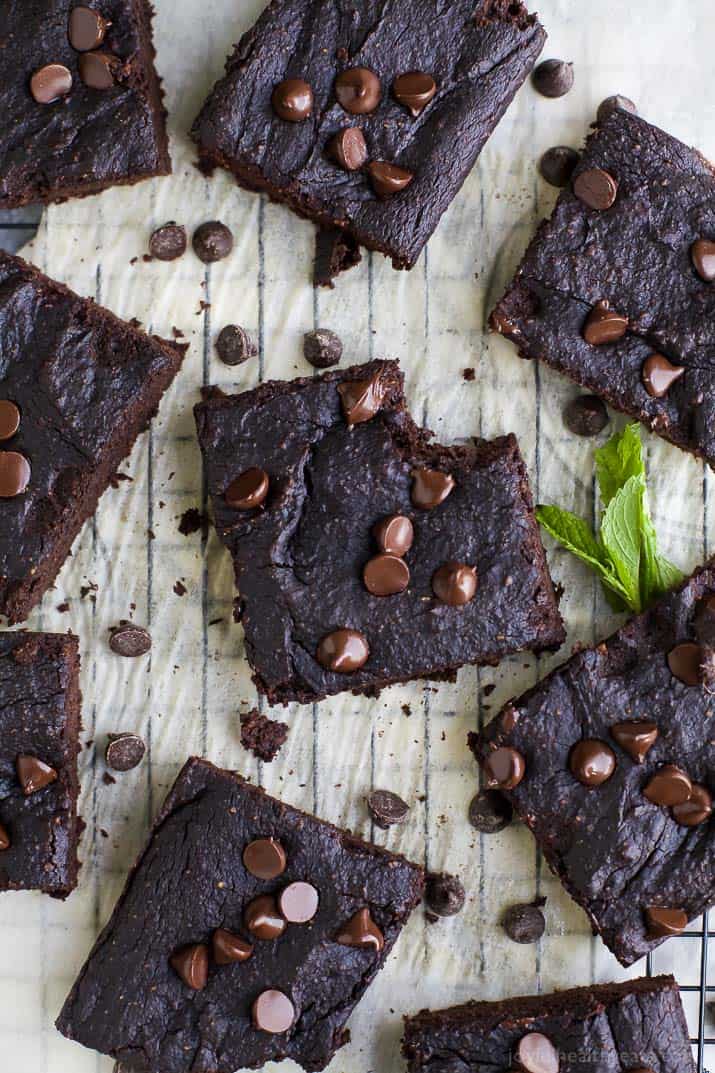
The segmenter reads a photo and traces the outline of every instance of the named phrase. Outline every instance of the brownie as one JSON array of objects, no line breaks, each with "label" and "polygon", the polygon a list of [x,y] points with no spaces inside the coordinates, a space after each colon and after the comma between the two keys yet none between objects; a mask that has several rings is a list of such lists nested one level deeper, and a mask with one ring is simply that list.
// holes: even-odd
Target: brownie
[{"label": "brownie", "polygon": [[546,36],[538,21],[516,0],[454,0],[441,6],[432,0],[358,0],[336,4],[328,0],[273,0],[251,30],[240,40],[192,129],[203,168],[226,167],[246,189],[264,192],[322,227],[345,229],[355,242],[387,254],[398,269],[412,267],[443,214],[459,190],[484,145],[537,59]]},{"label": "brownie", "polygon": [[242,746],[264,762],[268,763],[273,761],[287,739],[289,728],[287,724],[268,718],[257,709],[253,709],[240,715],[240,723],[241,729],[240,738]]},{"label": "brownie", "polygon": [[669,441],[715,464],[715,377],[710,359],[715,347],[715,171],[700,154],[639,117],[617,109],[591,134],[570,186],[561,193],[551,219],[540,226],[508,290],[491,315],[491,327],[514,341],[522,357],[542,360]]},{"label": "brownie", "polygon": [[537,1071],[557,1070],[561,1073],[624,1073],[696,1073],[678,987],[671,975],[654,978],[630,980],[619,984],[594,985],[547,995],[514,998],[496,1002],[472,1002],[439,1012],[424,1011],[406,1019],[403,1049],[411,1073],[487,1073],[515,1068]]},{"label": "brownie", "polygon": [[0,632],[0,853],[0,891],[37,890],[65,899],[76,886],[78,870],[77,846],[82,824],[77,814],[78,781],[77,764],[81,711],[78,640],[73,636],[22,632]]},{"label": "brownie", "polygon": [[416,426],[406,408],[401,370],[395,361],[376,361],[316,377],[265,383],[252,391],[230,397],[212,389],[195,411],[217,531],[232,555],[237,589],[236,615],[244,625],[247,654],[259,689],[271,702],[311,702],[347,689],[372,695],[388,684],[417,678],[450,676],[464,663],[491,664],[520,649],[553,649],[563,641],[564,631],[533,512],[526,471],[514,436],[450,448],[430,443],[431,433]]},{"label": "brownie", "polygon": [[344,1024],[384,962],[422,892],[423,872],[415,865],[278,801],[236,775],[195,758],[186,763],[157,818],[149,843],[130,875],[123,894],[64,1005],[56,1026],[67,1036],[114,1057],[141,1073],[232,1073],[239,1068],[260,1068],[268,1061],[292,1058],[306,1070],[322,1070],[349,1036]]},{"label": "brownie", "polygon": [[715,777],[715,562],[711,561],[646,613],[633,618],[603,643],[579,652],[520,698],[507,705],[482,734],[469,736],[471,747],[484,768],[488,785],[502,790],[533,833],[553,872],[587,913],[594,929],[624,966],[630,965],[672,935],[676,935],[715,902],[715,822],[711,813]]},{"label": "brownie", "polygon": [[96,193],[115,184],[131,184],[151,176],[169,174],[171,170],[160,82],[155,71],[151,24],[152,9],[147,0],[90,0],[91,7],[76,4],[74,0],[4,0],[0,32],[0,98],[5,119],[0,130],[0,210],[35,202],[49,202]]},{"label": "brownie", "polygon": [[27,263],[0,250],[0,545],[0,611],[13,623],[23,621],[55,579],[84,521],[94,513],[98,501],[139,435],[147,426],[183,358],[185,346],[149,336],[45,276]]}]

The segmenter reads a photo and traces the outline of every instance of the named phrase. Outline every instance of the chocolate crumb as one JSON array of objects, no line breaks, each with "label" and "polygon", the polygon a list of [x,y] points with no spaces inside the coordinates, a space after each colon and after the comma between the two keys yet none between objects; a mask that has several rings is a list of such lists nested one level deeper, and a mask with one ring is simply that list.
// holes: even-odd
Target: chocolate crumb
[{"label": "chocolate crumb", "polygon": [[186,510],[181,516],[178,528],[181,534],[187,536],[202,530],[205,536],[208,530],[208,517],[196,508],[193,507]]},{"label": "chocolate crumb", "polygon": [[186,594],[188,590],[181,580],[177,580],[174,585],[173,588],[174,593],[178,596],[182,596]]},{"label": "chocolate crumb", "polygon": [[280,750],[287,738],[289,729],[287,724],[269,718],[261,713],[256,709],[240,715],[241,733],[241,745],[264,762],[271,762]]},{"label": "chocolate crumb", "polygon": [[475,380],[476,374],[474,367],[468,367],[463,369],[462,375],[464,380],[467,382],[472,382]]}]

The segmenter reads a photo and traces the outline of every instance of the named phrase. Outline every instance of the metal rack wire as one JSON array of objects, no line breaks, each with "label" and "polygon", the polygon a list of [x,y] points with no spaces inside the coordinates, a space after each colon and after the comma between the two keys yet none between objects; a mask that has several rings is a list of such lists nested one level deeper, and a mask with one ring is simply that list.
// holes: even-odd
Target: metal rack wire
[{"label": "metal rack wire", "polygon": [[[695,1050],[698,1073],[708,1073],[705,1065],[706,1047],[715,1047],[715,1036],[707,1036],[707,1010],[709,1001],[715,1002],[715,985],[708,985],[708,949],[710,940],[715,940],[715,930],[710,929],[709,914],[705,913],[701,920],[699,929],[686,932],[679,936],[668,941],[672,943],[701,943],[699,974],[698,984],[680,986],[681,995],[698,995],[698,1021],[696,1029],[697,1035],[691,1037],[690,1041]],[[653,966],[653,954],[649,954],[647,960],[647,971],[649,976],[654,975]]]}]

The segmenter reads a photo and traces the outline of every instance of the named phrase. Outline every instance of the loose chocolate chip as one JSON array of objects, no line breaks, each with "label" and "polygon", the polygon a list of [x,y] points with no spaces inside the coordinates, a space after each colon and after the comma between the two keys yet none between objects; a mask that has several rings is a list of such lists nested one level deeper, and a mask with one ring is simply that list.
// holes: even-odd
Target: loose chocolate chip
[{"label": "loose chocolate chip", "polygon": [[212,945],[213,957],[216,964],[221,965],[244,962],[251,957],[254,949],[253,945],[242,938],[225,929],[218,928],[214,932],[212,938]]},{"label": "loose chocolate chip", "polygon": [[0,823],[0,851],[4,851],[10,848],[11,842],[7,831],[5,827]]},{"label": "loose chocolate chip", "polygon": [[60,64],[49,64],[33,72],[30,81],[30,91],[35,101],[41,104],[51,104],[70,93],[72,86],[72,76],[68,68]]},{"label": "loose chocolate chip", "polygon": [[24,456],[16,452],[2,451],[0,455],[0,498],[11,498],[23,493],[26,489],[29,483],[31,475],[30,465]]},{"label": "loose chocolate chip", "polygon": [[303,351],[305,359],[315,368],[326,369],[337,365],[342,357],[343,347],[340,337],[333,331],[326,329],[318,329],[305,333],[303,339]]},{"label": "loose chocolate chip", "polygon": [[377,789],[372,791],[366,798],[368,810],[373,821],[380,829],[387,830],[392,826],[403,823],[408,815],[409,809],[407,803],[396,794],[390,791]]},{"label": "loose chocolate chip", "polygon": [[379,412],[383,399],[383,389],[380,374],[376,372],[372,377],[355,381],[344,381],[338,385],[338,391],[341,397],[342,409],[347,422],[350,427],[371,419]]},{"label": "loose chocolate chip", "polygon": [[143,655],[150,651],[152,644],[151,634],[143,627],[127,622],[110,629],[109,645],[112,651],[121,656],[130,658]]},{"label": "loose chocolate chip", "polygon": [[112,24],[104,19],[99,12],[85,6],[76,6],[70,11],[68,34],[70,43],[75,50],[81,52],[90,51],[99,47],[104,40],[107,28]]},{"label": "loose chocolate chip", "polygon": [[516,943],[526,945],[534,943],[540,940],[544,934],[546,925],[544,914],[537,904],[517,904],[510,907],[506,912],[502,922],[504,930],[510,939]]},{"label": "loose chocolate chip", "polygon": [[336,936],[336,942],[341,945],[372,950],[378,954],[384,947],[384,938],[383,933],[371,917],[370,908],[361,908],[341,929]]},{"label": "loose chocolate chip", "polygon": [[506,798],[496,790],[484,789],[474,796],[469,807],[468,818],[472,827],[484,834],[495,834],[501,832],[513,821],[513,808]]},{"label": "loose chocolate chip", "polygon": [[261,895],[249,902],[244,911],[244,923],[249,932],[257,938],[266,941],[272,940],[281,936],[285,930],[287,925],[286,921],[280,912],[274,895]]},{"label": "loose chocolate chip", "polygon": [[280,894],[278,900],[279,909],[286,921],[293,924],[306,924],[314,918],[318,909],[319,901],[319,893],[312,884],[302,881],[290,883]]},{"label": "loose chocolate chip", "polygon": [[287,1032],[291,1027],[295,1018],[295,1010],[291,1001],[283,992],[273,989],[262,992],[252,1004],[252,1014],[253,1024],[256,1029],[271,1034],[281,1034]]},{"label": "loose chocolate chip", "polygon": [[123,772],[131,770],[140,764],[146,752],[146,746],[144,742],[138,735],[130,733],[110,734],[105,754],[106,764],[113,770]]},{"label": "loose chocolate chip", "polygon": [[363,167],[368,157],[368,151],[364,135],[361,129],[357,127],[346,127],[337,132],[331,140],[328,147],[328,154],[340,167],[349,172],[356,171]]},{"label": "loose chocolate chip", "polygon": [[700,239],[694,242],[691,247],[691,255],[693,264],[697,272],[703,281],[710,283],[715,281],[715,242],[710,240]]},{"label": "loose chocolate chip", "polygon": [[628,319],[621,314],[611,309],[607,301],[599,301],[592,309],[587,318],[583,330],[583,337],[587,343],[598,346],[615,342],[624,337],[628,329]]},{"label": "loose chocolate chip", "polygon": [[219,221],[208,221],[197,228],[192,237],[192,245],[195,253],[202,262],[207,264],[217,262],[227,257],[233,249],[234,240],[232,232],[226,225]]},{"label": "loose chocolate chip", "polygon": [[185,228],[172,221],[155,230],[150,237],[149,244],[149,251],[152,256],[161,261],[169,262],[179,258],[184,254],[187,248],[187,237]]},{"label": "loose chocolate chip", "polygon": [[414,173],[393,163],[381,160],[369,162],[367,169],[373,188],[378,196],[383,199],[389,198],[405,189],[411,182],[414,177]]},{"label": "loose chocolate chip", "polygon": [[381,99],[381,89],[379,79],[375,73],[368,68],[356,67],[341,72],[336,78],[334,87],[336,98],[345,111],[356,115],[370,113],[376,109]]},{"label": "loose chocolate chip", "polygon": [[296,78],[289,78],[280,82],[274,87],[271,98],[273,109],[279,117],[288,122],[301,122],[311,115],[314,101],[312,88],[309,83],[302,79]]},{"label": "loose chocolate chip", "polygon": [[383,553],[403,557],[411,548],[414,537],[414,529],[411,521],[407,516],[394,514],[384,518],[374,526],[372,532],[378,546]]},{"label": "loose chocolate chip", "polygon": [[409,584],[410,574],[409,568],[402,558],[394,555],[380,554],[370,559],[363,568],[363,580],[366,588],[373,596],[384,597],[399,594],[405,591]]},{"label": "loose chocolate chip", "polygon": [[552,59],[541,62],[535,69],[532,76],[534,88],[542,95],[549,98],[560,98],[570,91],[574,83],[574,75],[573,64],[559,59]]},{"label": "loose chocolate chip", "polygon": [[337,673],[350,673],[360,669],[367,661],[369,657],[369,648],[367,640],[363,634],[358,631],[350,629],[339,629],[322,638],[318,646],[316,656],[318,661],[325,669]]},{"label": "loose chocolate chip", "polygon": [[612,176],[601,168],[592,168],[581,172],[575,179],[573,185],[574,194],[588,207],[597,211],[604,211],[610,208],[615,202],[618,190],[618,184]]},{"label": "loose chocolate chip", "polygon": [[569,430],[576,435],[587,437],[598,435],[605,428],[609,421],[609,415],[605,404],[598,396],[588,395],[575,397],[564,409],[564,422]]},{"label": "loose chocolate chip", "polygon": [[435,595],[440,601],[450,606],[459,607],[464,606],[473,600],[477,587],[477,570],[472,566],[454,561],[450,561],[439,567],[432,577],[432,588]]},{"label": "loose chocolate chip", "polygon": [[524,757],[514,748],[503,746],[489,753],[484,761],[483,766],[488,788],[493,789],[511,790],[516,788],[521,782],[524,776],[526,767]]},{"label": "loose chocolate chip", "polygon": [[86,52],[81,55],[78,62],[79,74],[85,85],[92,89],[99,90],[106,90],[111,88],[115,83],[114,73],[121,63],[117,57],[107,53],[97,52]]},{"label": "loose chocolate chip", "polygon": [[602,101],[597,110],[597,124],[602,125],[615,112],[626,112],[632,114],[637,114],[637,108],[633,101],[622,95],[612,95]]},{"label": "loose chocolate chip", "polygon": [[517,1059],[525,1073],[559,1073],[560,1064],[558,1052],[551,1041],[543,1033],[531,1032],[524,1036],[519,1042],[516,1052]]},{"label": "loose chocolate chip", "polygon": [[450,494],[454,488],[456,482],[452,476],[437,470],[424,468],[413,471],[412,475],[413,479],[411,491],[411,498],[414,505],[422,509],[429,510],[441,504]]},{"label": "loose chocolate chip", "polygon": [[436,82],[432,76],[423,72],[415,71],[399,75],[393,80],[392,90],[396,100],[407,108],[414,117],[418,116],[435,96],[437,89]]},{"label": "loose chocolate chip", "polygon": [[268,880],[276,878],[284,872],[287,865],[287,856],[284,848],[280,842],[272,838],[264,838],[252,841],[245,847],[242,859],[247,871],[257,878]]},{"label": "loose chocolate chip", "polygon": [[648,928],[648,933],[651,938],[662,938],[679,935],[684,931],[688,923],[687,914],[681,909],[672,909],[660,907],[649,907],[644,911]]},{"label": "loose chocolate chip", "polygon": [[701,682],[702,649],[700,645],[690,642],[684,642],[671,649],[667,657],[668,666],[673,676],[688,686],[698,686]]},{"label": "loose chocolate chip", "polygon": [[187,987],[199,992],[205,988],[208,980],[209,958],[208,947],[203,944],[191,944],[181,948],[172,955],[170,959],[171,966]]},{"label": "loose chocolate chip", "polygon": [[643,762],[646,756],[655,743],[659,736],[659,730],[655,723],[647,721],[626,721],[612,726],[610,732],[612,737],[623,750],[627,752],[632,759],[639,764]]},{"label": "loose chocolate chip", "polygon": [[262,506],[267,496],[269,488],[269,478],[265,471],[258,467],[252,467],[242,473],[229,484],[224,493],[224,499],[229,508],[239,510],[252,510]]},{"label": "loose chocolate chip", "polygon": [[556,146],[547,150],[539,160],[539,169],[542,176],[548,183],[556,187],[563,188],[569,184],[580,158],[580,154],[572,148],[564,146]]},{"label": "loose chocolate chip", "polygon": [[590,787],[600,786],[611,778],[615,770],[616,764],[616,758],[612,749],[605,743],[596,739],[586,739],[578,743],[571,752],[569,762],[571,771],[575,778],[585,786]]},{"label": "loose chocolate chip", "polygon": [[20,413],[18,408],[14,403],[7,400],[0,400],[0,441],[6,441],[13,437],[17,432],[20,424]]},{"label": "loose chocolate chip", "polygon": [[246,330],[239,325],[229,324],[224,327],[219,334],[215,343],[216,350],[221,361],[226,365],[233,366],[241,364],[257,354],[257,347]]},{"label": "loose chocolate chip", "polygon": [[711,647],[715,646],[715,594],[701,598],[697,603],[693,623],[694,632],[699,642],[703,645]]},{"label": "loose chocolate chip", "polygon": [[643,364],[641,374],[643,383],[647,392],[651,397],[660,398],[664,397],[675,382],[681,378],[685,371],[684,367],[673,365],[664,355],[657,353],[652,353]]},{"label": "loose chocolate chip", "polygon": [[713,803],[711,794],[705,786],[698,784],[693,784],[691,795],[687,802],[672,807],[673,818],[682,826],[693,827],[705,822],[709,819],[713,811]]},{"label": "loose chocolate chip", "polygon": [[29,796],[43,789],[58,779],[58,772],[52,767],[36,757],[29,755],[18,755],[16,762],[17,776],[25,796]]},{"label": "loose chocolate chip", "polygon": [[657,771],[648,782],[643,791],[644,796],[652,803],[660,806],[671,807],[684,804],[690,799],[693,789],[692,782],[686,773],[674,765],[665,765]]},{"label": "loose chocolate chip", "polygon": [[454,915],[462,910],[465,900],[465,890],[460,880],[456,877],[446,873],[431,873],[426,876],[425,895],[425,901],[428,909],[438,916],[445,917]]}]

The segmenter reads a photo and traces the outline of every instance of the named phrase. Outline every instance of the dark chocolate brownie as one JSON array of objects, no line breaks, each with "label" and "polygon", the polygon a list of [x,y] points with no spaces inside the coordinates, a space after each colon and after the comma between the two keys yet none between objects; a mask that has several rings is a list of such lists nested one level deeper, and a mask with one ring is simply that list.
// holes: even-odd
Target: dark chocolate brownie
[{"label": "dark chocolate brownie", "polygon": [[621,984],[595,985],[548,995],[507,999],[500,1002],[474,1002],[437,1012],[424,1011],[406,1019],[403,1049],[411,1073],[491,1073],[512,1068],[535,1073],[679,1073],[696,1073],[678,988],[672,976],[654,978],[631,980]]},{"label": "dark chocolate brownie", "polygon": [[47,202],[95,193],[115,184],[131,184],[147,177],[171,173],[160,82],[153,67],[154,55],[151,28],[152,9],[147,0],[89,0],[89,6],[79,5],[73,0],[4,0],[0,28],[0,79],[3,122],[0,131],[0,210],[38,201]]},{"label": "dark chocolate brownie", "polygon": [[715,340],[715,171],[700,154],[637,116],[616,109],[590,137],[569,187],[561,193],[551,219],[540,226],[506,295],[491,315],[491,327],[514,341],[522,357],[542,360],[670,441],[715,465],[715,378],[711,362]]},{"label": "dark chocolate brownie", "polygon": [[510,703],[482,734],[470,736],[471,748],[483,764],[488,784],[503,790],[535,837],[551,867],[573,898],[585,909],[595,930],[623,964],[628,966],[685,926],[715,902],[715,822],[711,810],[715,787],[715,559],[647,612],[632,619],[602,644],[579,652],[522,697]]},{"label": "dark chocolate brownie", "polygon": [[76,887],[78,870],[77,845],[82,824],[77,815],[78,780],[77,759],[81,712],[78,641],[74,636],[19,632],[0,632],[0,857],[0,891],[36,889],[63,899]]},{"label": "dark chocolate brownie", "polygon": [[532,508],[526,471],[514,436],[452,449],[429,443],[431,434],[415,425],[406,409],[402,375],[395,361],[377,361],[311,378],[269,382],[252,391],[229,397],[211,388],[195,412],[218,533],[232,554],[238,591],[237,615],[244,624],[247,654],[258,686],[271,702],[312,701],[347,689],[370,694],[391,683],[415,678],[451,675],[464,663],[493,663],[520,649],[548,650],[562,643],[564,632]]},{"label": "dark chocolate brownie", "polygon": [[130,875],[125,890],[73,988],[57,1023],[63,1034],[101,1052],[110,1054],[140,1073],[228,1073],[288,1057],[309,1071],[323,1069],[348,1038],[345,1022],[389,954],[423,889],[423,872],[418,866],[280,802],[235,774],[191,758],[181,772],[160,813],[148,845]]},{"label": "dark chocolate brownie", "polygon": [[431,0],[274,0],[239,43],[192,129],[203,167],[227,167],[243,187],[264,192],[323,227],[347,230],[356,242],[392,257],[395,267],[410,269],[468,174],[482,148],[535,63],[546,36],[536,18],[517,0],[453,0],[447,5]]},{"label": "dark chocolate brownie", "polygon": [[0,251],[0,528],[0,611],[13,623],[24,620],[57,575],[84,521],[93,514],[99,499],[139,434],[144,430],[180,366],[185,346],[151,337],[50,279],[23,261]]}]

